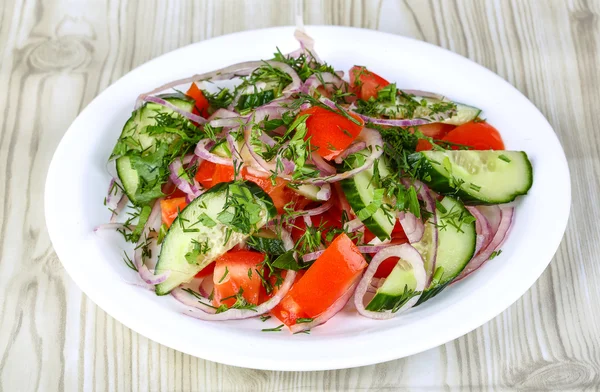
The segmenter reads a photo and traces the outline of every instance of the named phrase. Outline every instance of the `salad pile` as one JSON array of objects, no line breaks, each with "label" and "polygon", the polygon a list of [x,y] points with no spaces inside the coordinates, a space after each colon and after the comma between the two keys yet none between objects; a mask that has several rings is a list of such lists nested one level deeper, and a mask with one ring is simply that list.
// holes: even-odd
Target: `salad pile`
[{"label": "salad pile", "polygon": [[133,255],[125,254],[125,262],[160,296],[169,294],[189,307],[186,314],[204,320],[229,320],[255,317],[280,319],[281,325],[263,331],[281,331],[285,325],[294,333],[306,332],[331,318],[351,301],[360,315],[375,319],[389,319],[438,295],[450,284],[464,278],[499,253],[513,221],[514,207],[508,203],[527,193],[532,184],[532,167],[524,151],[506,151],[499,132],[482,118],[480,110],[434,93],[402,89],[361,65],[350,68],[348,78],[317,57],[312,40],[301,30],[295,32],[301,48],[286,55],[278,50],[270,60],[246,62],[163,85],[139,97],[109,159],[117,167],[105,203],[113,214],[110,223],[99,227],[116,229],[136,247]]}]

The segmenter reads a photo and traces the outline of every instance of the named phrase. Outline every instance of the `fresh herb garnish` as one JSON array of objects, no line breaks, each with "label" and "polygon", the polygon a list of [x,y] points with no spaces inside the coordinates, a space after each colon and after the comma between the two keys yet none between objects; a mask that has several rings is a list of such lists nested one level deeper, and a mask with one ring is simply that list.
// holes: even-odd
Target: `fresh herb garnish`
[{"label": "fresh herb garnish", "polygon": [[493,251],[490,255],[489,260],[491,260],[496,257],[500,255],[502,252],[501,248],[500,250],[497,251]]},{"label": "fresh herb garnish", "polygon": [[507,155],[502,154],[498,156],[499,159],[507,163],[510,163],[511,161],[511,159],[506,156]]},{"label": "fresh herb garnish", "polygon": [[219,284],[223,282],[227,275],[228,275],[229,271],[227,266],[225,266],[225,271],[223,275],[218,282]]},{"label": "fresh herb garnish", "polygon": [[284,326],[284,324],[282,324],[276,327],[272,328],[270,328],[263,329],[260,331],[267,332],[280,332]]}]

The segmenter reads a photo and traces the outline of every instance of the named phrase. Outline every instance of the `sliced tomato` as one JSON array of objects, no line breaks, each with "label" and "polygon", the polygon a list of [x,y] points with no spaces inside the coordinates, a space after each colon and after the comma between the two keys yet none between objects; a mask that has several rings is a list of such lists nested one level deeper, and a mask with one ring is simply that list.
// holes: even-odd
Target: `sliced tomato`
[{"label": "sliced tomato", "polygon": [[232,181],[234,178],[234,169],[232,166],[216,164],[208,161],[205,161],[200,164],[196,173],[195,178],[202,186],[206,188],[210,188],[215,185],[219,183]]},{"label": "sliced tomato", "polygon": [[311,145],[319,155],[325,159],[329,160],[333,159],[342,153],[356,138],[360,133],[364,125],[364,121],[356,115],[352,114],[352,116],[356,121],[355,123],[343,115],[327,109],[318,106],[314,106],[299,113],[299,115],[309,115],[306,121],[307,129],[306,141],[309,137]]},{"label": "sliced tomato", "polygon": [[214,290],[213,305],[217,307],[224,304],[230,307],[234,305],[236,301],[235,296],[242,290],[242,295],[245,300],[252,304],[258,304],[261,284],[261,280],[259,275],[256,270],[262,273],[262,268],[261,264],[264,259],[264,254],[259,252],[244,250],[230,251],[221,256],[216,260],[213,274]]},{"label": "sliced tomato", "polygon": [[355,280],[367,266],[365,259],[358,249],[346,234],[341,233],[329,246],[324,252],[295,284],[280,304],[284,314],[280,311],[276,316],[288,326],[294,324],[297,317],[315,318],[334,304],[350,287]]},{"label": "sliced tomato", "polygon": [[[310,318],[303,310],[299,304],[290,296],[286,295],[270,313],[277,318],[287,326],[290,326],[296,324],[296,320],[300,318]],[[293,285],[292,289],[295,287]]]},{"label": "sliced tomato", "polygon": [[[312,226],[322,228],[321,237],[324,243],[330,230],[335,228],[340,229],[342,228],[342,214],[341,210],[334,206],[329,210],[322,214],[311,217]],[[303,217],[298,217],[294,222],[291,233],[293,240],[297,243],[300,239],[306,230],[306,224]]]},{"label": "sliced tomato", "polygon": [[201,278],[206,277],[214,273],[216,262],[212,262],[207,266],[205,267],[199,272],[194,276],[197,278]]},{"label": "sliced tomato", "polygon": [[186,93],[186,95],[194,99],[195,101],[195,106],[192,112],[205,118],[209,118],[209,113],[208,111],[209,107],[209,103],[203,93],[198,87],[196,83],[192,83],[190,87]]},{"label": "sliced tomato", "polygon": [[[433,123],[431,124],[427,124],[415,127],[417,129],[425,135],[434,139],[439,140],[443,138],[448,132],[452,131],[455,127],[454,125],[438,123]],[[430,142],[426,140],[419,139],[417,144],[416,151],[431,150],[432,146]]]},{"label": "sliced tomato", "polygon": [[390,257],[382,262],[379,266],[377,270],[374,275],[375,278],[384,278],[388,277],[397,263],[399,259],[398,257]]},{"label": "sliced tomato", "polygon": [[372,72],[367,70],[365,66],[355,66],[350,69],[350,86],[359,99],[367,100],[373,97],[377,99],[378,91],[384,87],[390,84],[387,80]]},{"label": "sliced tomato", "polygon": [[209,188],[212,187],[212,182],[213,174],[215,170],[216,164],[208,161],[203,161],[199,166],[195,175],[195,179],[205,188]]},{"label": "sliced tomato", "polygon": [[176,198],[165,199],[160,201],[161,212],[162,222],[169,227],[177,216],[179,211],[183,210],[188,204],[185,197],[180,197]]},{"label": "sliced tomato", "polygon": [[225,182],[229,182],[233,180],[235,176],[235,171],[233,166],[223,165],[217,164],[213,173],[212,180],[212,186]]},{"label": "sliced tomato", "polygon": [[255,176],[249,173],[244,169],[242,173],[243,178],[253,182],[260,186],[271,198],[279,213],[283,213],[283,207],[291,201],[293,200],[296,193],[287,187],[288,181],[276,177],[275,185],[268,176],[267,178]]},{"label": "sliced tomato", "polygon": [[[442,138],[442,140],[449,142],[468,146],[476,150],[504,150],[505,148],[501,135],[495,128],[486,122],[470,122],[457,127]],[[457,149],[460,147],[456,146],[452,149]]]}]

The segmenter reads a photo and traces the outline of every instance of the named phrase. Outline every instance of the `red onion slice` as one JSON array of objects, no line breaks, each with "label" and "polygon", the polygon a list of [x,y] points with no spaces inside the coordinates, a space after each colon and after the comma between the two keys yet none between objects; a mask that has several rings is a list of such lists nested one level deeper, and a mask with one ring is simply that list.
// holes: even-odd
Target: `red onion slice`
[{"label": "red onion slice", "polygon": [[476,206],[477,210],[484,216],[490,225],[491,232],[494,233],[497,231],[501,220],[502,213],[501,208],[497,205],[492,205],[488,206]]},{"label": "red onion slice", "polygon": [[204,139],[199,141],[195,149],[194,153],[199,157],[207,161],[218,164],[230,166],[233,166],[233,160],[230,158],[226,158],[218,156],[210,152],[209,150],[214,144],[213,140],[208,139]]},{"label": "red onion slice", "polygon": [[156,248],[156,237],[150,234],[152,231],[157,232],[160,225],[160,215],[161,217],[160,202],[163,199],[157,199],[153,206],[145,227],[135,248],[133,262],[137,269],[140,277],[143,281],[151,285],[155,285],[164,282],[170,274],[169,270],[159,275],[154,275],[153,271],[149,270],[143,259],[143,255],[142,255],[144,246],[151,246],[153,251],[154,257],[156,257],[158,252]]},{"label": "red onion slice", "polygon": [[125,225],[124,223],[110,222],[112,223],[101,224],[97,226],[94,228],[94,232],[102,231],[107,230],[132,230],[136,227],[132,225]]},{"label": "red onion slice", "polygon": [[257,68],[265,64],[261,61],[252,61],[248,62],[244,62],[235,64],[216,70],[201,74],[197,74],[184,78],[169,82],[139,96],[136,105],[137,109],[145,96],[157,94],[164,91],[180,85],[186,84],[198,81],[207,80],[215,81],[220,80],[228,80],[236,77],[249,75]]},{"label": "red onion slice", "polygon": [[301,181],[299,182],[317,184],[326,182],[331,183],[340,181],[344,179],[349,178],[367,169],[373,165],[374,161],[380,157],[383,153],[383,141],[378,131],[367,128],[363,128],[357,139],[359,141],[364,141],[370,150],[370,155],[367,156],[363,165],[346,172],[340,173],[330,177],[315,178]]},{"label": "red onion slice", "polygon": [[241,116],[237,117],[223,118],[214,119],[207,123],[209,124],[209,125],[215,128],[219,128],[224,127],[230,128],[242,126],[246,120],[246,118]]},{"label": "red onion slice", "polygon": [[[427,222],[424,223],[424,231],[421,240],[411,244],[423,255],[425,268],[427,273],[427,285],[429,285],[435,271],[438,245],[438,237],[437,218],[435,201],[429,188],[423,183],[417,180],[412,183],[407,179],[403,179],[402,182],[407,187],[413,185],[417,191],[417,195],[424,203],[426,210],[431,214]],[[427,235],[427,238],[422,238]]]},{"label": "red onion slice", "polygon": [[124,193],[121,186],[119,186],[113,177],[110,182],[105,202],[106,207],[111,210],[115,210]]},{"label": "red onion slice", "polygon": [[316,197],[317,200],[327,201],[330,200],[332,192],[331,189],[331,185],[328,183],[326,183],[321,186],[321,189],[317,192]]},{"label": "red onion slice", "polygon": [[455,281],[459,281],[479,268],[491,257],[492,253],[498,251],[508,236],[511,228],[514,216],[514,207],[510,206],[500,206],[501,214],[501,219],[497,230],[494,234],[492,239],[489,243],[486,248],[481,250],[478,255],[472,258],[464,269]]},{"label": "red onion slice", "polygon": [[240,117],[240,114],[233,111],[222,108],[218,108],[208,119],[210,121],[218,119],[232,118],[236,118]]},{"label": "red onion slice", "polygon": [[357,277],[348,289],[344,293],[341,297],[336,300],[328,309],[321,314],[314,318],[313,321],[307,323],[295,324],[289,327],[292,333],[298,333],[304,331],[310,330],[316,327],[325,323],[344,308],[354,293],[360,278],[360,274]]},{"label": "red onion slice", "polygon": [[210,297],[214,289],[214,281],[212,273],[211,275],[204,277],[198,289],[200,294],[206,298]]},{"label": "red onion slice", "polygon": [[377,253],[382,250],[389,247],[394,246],[398,245],[397,244],[391,243],[381,243],[383,244],[373,245],[368,245],[358,246],[359,251],[362,253]]},{"label": "red onion slice", "polygon": [[142,99],[145,101],[154,103],[168,108],[192,121],[193,121],[199,124],[204,124],[208,121],[204,118],[191,112],[188,112],[184,110],[159,97],[155,96],[146,96]]},{"label": "red onion slice", "polygon": [[307,217],[320,215],[329,210],[333,205],[334,204],[332,198],[324,203],[317,207],[312,209],[306,210],[303,211],[298,213],[299,216],[303,216]]},{"label": "red onion slice", "polygon": [[477,238],[476,245],[476,249],[474,253],[474,256],[478,255],[479,251],[486,248],[492,240],[493,234],[491,226],[487,219],[476,207],[470,206],[465,206],[468,210],[475,218]]},{"label": "red onion slice", "polygon": [[349,156],[366,148],[366,144],[363,142],[359,142],[351,144],[347,149],[345,149],[337,158],[336,156],[335,161],[337,164],[341,164],[345,158]]},{"label": "red onion slice", "polygon": [[294,33],[294,37],[297,39],[300,44],[302,51],[303,51],[314,59],[316,62],[321,63],[320,59],[317,55],[314,50],[314,39],[305,33],[303,22],[301,17],[297,17],[297,27]]},{"label": "red onion slice", "polygon": [[355,293],[354,303],[359,313],[364,316],[374,319],[388,319],[392,318],[414,306],[420,298],[421,294],[415,296],[394,313],[390,310],[381,312],[377,312],[366,310],[364,303],[364,297],[368,290],[375,273],[382,262],[391,257],[396,257],[410,264],[413,270],[416,281],[415,292],[422,292],[426,286],[427,277],[424,266],[423,260],[420,254],[415,248],[408,244],[401,244],[403,245],[391,246],[380,251],[374,256],[359,283]]},{"label": "red onion slice", "polygon": [[319,258],[324,252],[324,250],[321,250],[309,253],[308,253],[302,256],[302,258],[304,262],[308,262],[313,261]]},{"label": "red onion slice", "polygon": [[[171,291],[171,295],[178,301],[183,304],[190,307],[196,308],[208,314],[215,314],[215,309],[211,306],[199,301],[195,296],[186,291],[181,288],[176,288]],[[206,298],[206,303],[210,302]]]},{"label": "red onion slice", "polygon": [[116,207],[113,210],[110,220],[111,223],[115,223],[118,216],[124,209],[126,206],[129,200],[126,194],[123,194],[119,200]]},{"label": "red onion slice", "polygon": [[363,227],[364,227],[364,223],[358,218],[349,221],[344,224],[344,230],[348,232],[354,232]]},{"label": "red onion slice", "polygon": [[169,166],[169,178],[175,185],[179,189],[191,198],[196,198],[203,192],[200,190],[200,186],[196,180],[192,178],[192,183],[189,182],[181,177],[179,173],[183,170],[182,160],[176,158]]},{"label": "red onion slice", "polygon": [[322,177],[323,176],[330,176],[336,174],[336,169],[324,160],[318,153],[314,152],[313,152],[311,156],[312,156],[312,160],[315,166],[319,171]]},{"label": "red onion slice", "polygon": [[347,86],[346,82],[337,75],[326,72],[311,75],[303,84],[300,89],[301,92],[309,95],[313,95],[314,91],[320,86],[324,86],[326,88],[329,86],[333,86],[337,89],[341,89]]},{"label": "red onion slice", "polygon": [[398,215],[399,221],[410,243],[414,243],[420,241],[424,234],[425,228],[423,221],[410,212],[406,211],[407,212],[400,212]]}]

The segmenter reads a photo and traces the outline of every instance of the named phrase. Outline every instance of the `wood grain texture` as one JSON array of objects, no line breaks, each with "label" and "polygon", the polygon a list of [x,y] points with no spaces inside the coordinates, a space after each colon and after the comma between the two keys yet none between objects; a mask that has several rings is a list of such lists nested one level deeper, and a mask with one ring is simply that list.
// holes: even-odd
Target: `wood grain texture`
[{"label": "wood grain texture", "polygon": [[[358,390],[600,390],[600,233],[600,204],[600,118],[597,107],[600,103],[600,0],[430,0],[306,0],[302,1],[254,0],[191,1],[179,0],[1,0],[0,11],[0,201],[0,391],[107,390],[127,391],[172,390],[323,391]],[[567,233],[552,263],[532,289],[501,315],[461,338],[418,355],[373,366],[337,371],[299,373],[247,370],[209,362],[176,352],[142,337],[111,318],[84,296],[63,270],[49,242],[43,219],[43,190],[45,175],[54,149],[73,119],[95,96],[129,70],[154,57],[184,45],[231,32],[271,26],[293,24],[296,13],[303,13],[306,24],[331,24],[364,27],[417,38],[455,51],[498,73],[526,95],[540,109],[554,127],[566,151],[572,177],[573,203]]]}]

